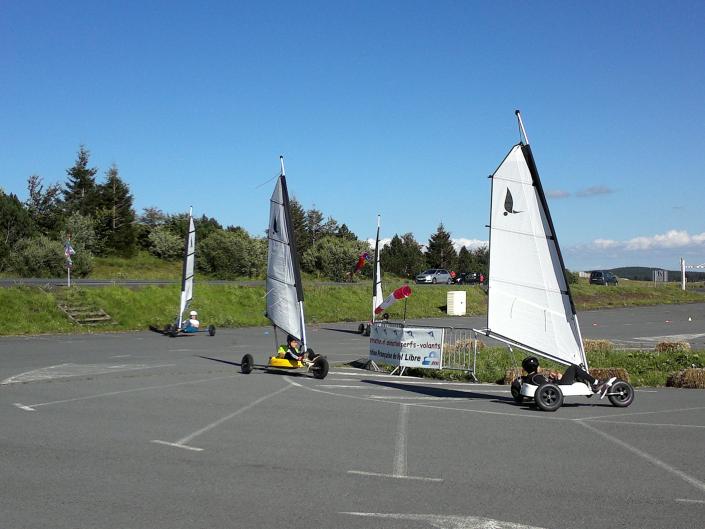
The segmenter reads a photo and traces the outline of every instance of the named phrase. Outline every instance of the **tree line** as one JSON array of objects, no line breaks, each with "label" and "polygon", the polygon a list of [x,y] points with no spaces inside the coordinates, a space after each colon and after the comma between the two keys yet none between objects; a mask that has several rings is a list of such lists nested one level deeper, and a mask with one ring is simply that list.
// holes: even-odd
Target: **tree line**
[{"label": "tree line", "polygon": [[[143,251],[163,260],[181,260],[188,219],[187,213],[166,213],[156,207],[145,207],[140,215],[135,212],[129,186],[121,177],[117,166],[112,164],[98,181],[99,169],[90,165],[90,153],[85,146],[80,146],[73,166],[67,169],[65,183],[45,185],[42,176],[32,174],[27,181],[27,198],[23,203],[15,194],[6,194],[0,187],[0,271],[23,277],[57,277],[66,273],[65,243],[69,240],[76,253],[72,257],[72,274],[85,277],[91,273],[95,256],[105,257],[112,256],[130,258]],[[368,243],[359,239],[347,226],[315,208],[306,209],[293,197],[291,203],[292,228],[296,238],[302,270],[317,277],[338,281],[354,279],[352,270],[360,255],[373,253]],[[197,232],[196,269],[217,278],[262,277],[266,271],[267,235],[253,236],[240,226],[223,226],[215,219],[203,215],[194,219]],[[449,234],[441,223],[424,248],[410,233],[394,236],[381,252],[382,271],[409,279],[426,268],[444,268],[458,272],[487,272],[488,257],[487,248],[469,249],[465,247],[456,252]],[[365,266],[360,274],[367,277],[372,276],[372,266]]]}]

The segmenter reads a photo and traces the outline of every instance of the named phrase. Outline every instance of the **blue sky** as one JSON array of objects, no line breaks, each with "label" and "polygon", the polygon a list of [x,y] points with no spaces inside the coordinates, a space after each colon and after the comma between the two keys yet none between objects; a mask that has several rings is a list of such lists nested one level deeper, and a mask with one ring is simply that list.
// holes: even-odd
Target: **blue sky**
[{"label": "blue sky", "polygon": [[458,242],[487,240],[489,176],[519,137],[513,110],[521,108],[568,268],[579,269],[632,265],[678,267],[679,257],[705,264],[705,148],[705,2],[612,2],[328,1],[298,2],[3,2],[0,32],[0,186],[25,198],[27,176],[39,173],[47,183],[63,181],[81,143],[87,146],[101,177],[113,162],[132,189],[137,210],[154,205],[170,213],[193,209],[261,236],[266,226],[271,184],[258,186],[278,173],[278,155],[284,153],[290,190],[306,208],[315,207],[345,223],[361,238],[373,237],[377,212],[382,214],[383,236],[411,232],[424,243],[442,221]]}]

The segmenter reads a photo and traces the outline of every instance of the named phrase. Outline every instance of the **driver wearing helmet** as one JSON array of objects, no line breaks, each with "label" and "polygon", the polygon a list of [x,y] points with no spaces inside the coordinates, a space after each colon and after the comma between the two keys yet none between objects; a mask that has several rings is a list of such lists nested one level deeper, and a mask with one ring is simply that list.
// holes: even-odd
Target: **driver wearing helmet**
[{"label": "driver wearing helmet", "polygon": [[181,332],[188,333],[193,333],[198,332],[200,326],[200,322],[197,318],[197,312],[193,309],[189,314],[189,319],[184,322],[184,326]]},{"label": "driver wearing helmet", "polygon": [[285,358],[292,361],[300,361],[304,359],[304,355],[301,351],[301,345],[298,339],[290,333],[287,337],[287,344],[281,345],[278,349],[277,354],[279,358]]},{"label": "driver wearing helmet", "polygon": [[542,374],[538,373],[539,363],[537,358],[532,356],[525,358],[522,362],[522,367],[527,374],[523,379],[524,382],[532,384],[537,386],[550,381],[548,378]]}]

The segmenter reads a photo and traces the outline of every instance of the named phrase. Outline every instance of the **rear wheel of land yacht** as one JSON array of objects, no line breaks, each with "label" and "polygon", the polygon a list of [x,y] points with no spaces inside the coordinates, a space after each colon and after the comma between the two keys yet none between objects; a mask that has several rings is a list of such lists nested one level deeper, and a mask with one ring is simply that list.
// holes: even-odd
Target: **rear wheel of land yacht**
[{"label": "rear wheel of land yacht", "polygon": [[517,377],[511,384],[511,389],[510,387],[512,397],[514,401],[518,404],[522,403],[524,400],[524,396],[521,395],[521,381]]}]

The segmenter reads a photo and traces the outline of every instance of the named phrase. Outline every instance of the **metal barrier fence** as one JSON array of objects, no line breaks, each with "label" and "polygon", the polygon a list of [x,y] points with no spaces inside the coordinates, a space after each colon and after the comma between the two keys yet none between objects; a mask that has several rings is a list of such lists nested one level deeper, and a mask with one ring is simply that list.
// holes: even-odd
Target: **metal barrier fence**
[{"label": "metal barrier fence", "polygon": [[[470,328],[442,327],[437,327],[422,325],[411,324],[407,327],[426,329],[436,329],[444,331],[443,336],[442,368],[450,370],[464,371],[476,381],[477,337],[477,332]],[[402,323],[385,321],[374,323],[377,325],[403,329],[406,325]],[[403,368],[399,373],[403,373]]]}]

